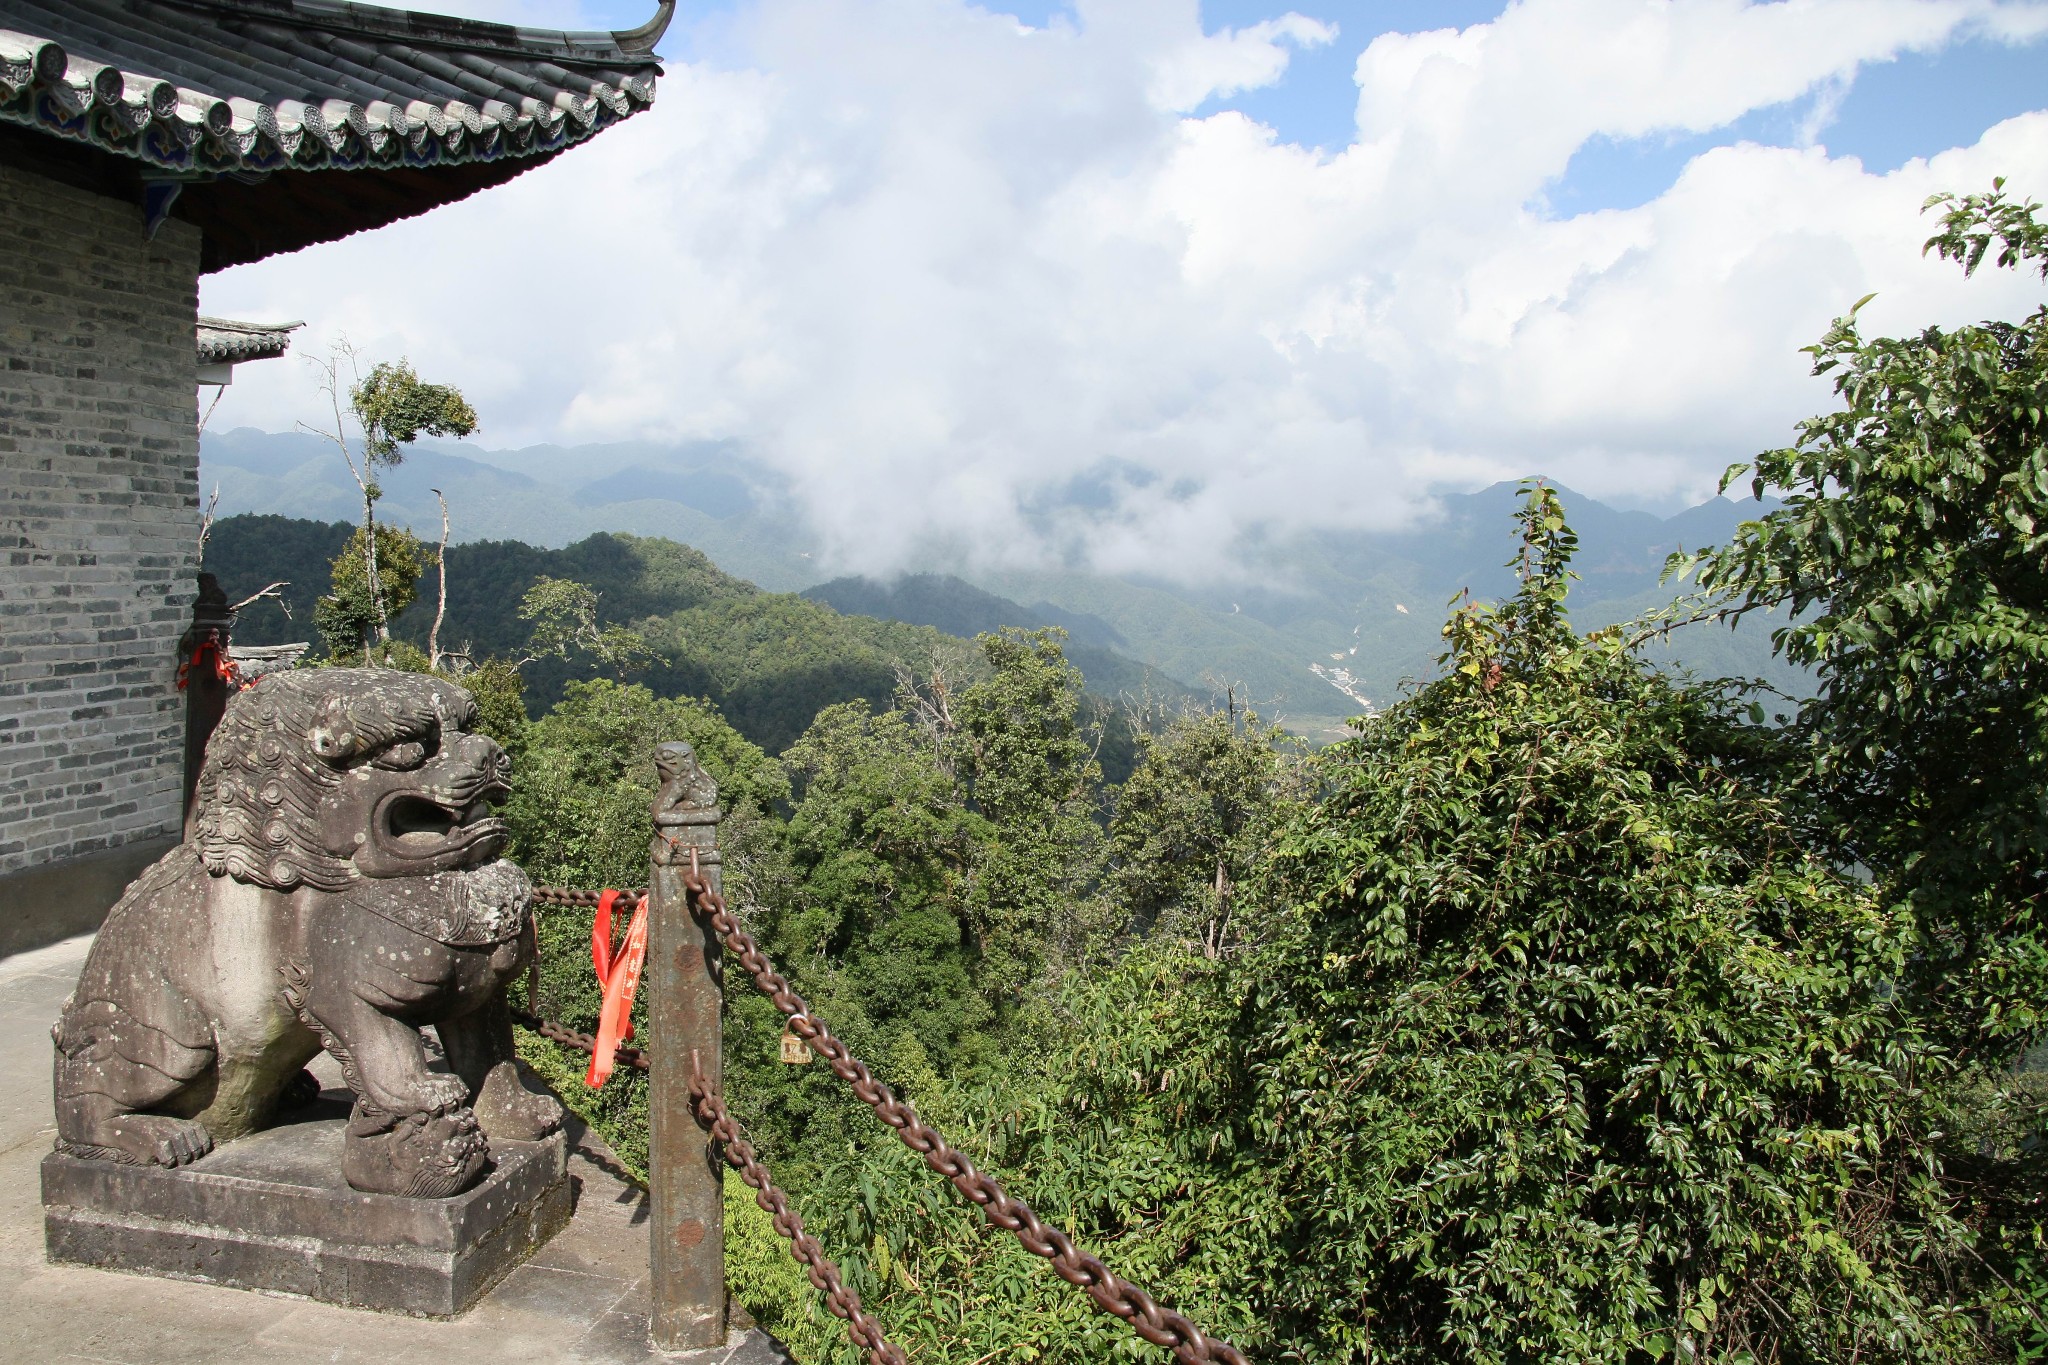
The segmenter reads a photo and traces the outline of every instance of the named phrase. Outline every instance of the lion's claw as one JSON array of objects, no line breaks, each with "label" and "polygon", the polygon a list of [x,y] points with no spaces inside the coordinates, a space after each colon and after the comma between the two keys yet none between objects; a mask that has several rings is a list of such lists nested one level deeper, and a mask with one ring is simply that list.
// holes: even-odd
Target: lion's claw
[{"label": "lion's claw", "polygon": [[172,1168],[187,1165],[208,1154],[213,1149],[212,1135],[204,1125],[194,1121],[159,1116],[131,1115],[122,1120],[122,1126],[130,1130],[124,1137],[129,1137],[135,1149],[147,1150],[149,1164]]}]

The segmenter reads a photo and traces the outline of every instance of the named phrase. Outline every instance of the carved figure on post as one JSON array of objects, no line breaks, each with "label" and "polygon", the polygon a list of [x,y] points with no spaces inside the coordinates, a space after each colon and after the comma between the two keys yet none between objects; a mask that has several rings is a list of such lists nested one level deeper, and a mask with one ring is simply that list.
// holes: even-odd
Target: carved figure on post
[{"label": "carved figure on post", "polygon": [[[562,1111],[552,1096],[526,1091],[516,1071],[505,988],[532,960],[531,887],[523,871],[501,857],[508,831],[489,809],[507,794],[511,762],[495,741],[474,732],[475,704],[464,689],[438,678],[383,670],[329,669],[270,674],[232,698],[207,748],[192,836],[142,875],[111,912],[53,1032],[59,1151],[129,1164],[185,1165],[220,1143],[269,1125],[305,1066],[323,1047],[336,1058],[356,1098],[342,1157],[347,1183],[368,1192],[438,1198],[468,1188],[487,1168],[490,1140],[535,1141],[558,1128]],[[420,1029],[437,1029],[452,1075],[430,1069]]]},{"label": "carved figure on post", "polygon": [[685,741],[669,741],[658,746],[653,757],[660,784],[651,808],[656,834],[650,854],[656,866],[688,866],[695,851],[698,867],[715,868],[720,861],[717,845],[717,828],[721,818],[716,781],[702,768],[693,747]]}]

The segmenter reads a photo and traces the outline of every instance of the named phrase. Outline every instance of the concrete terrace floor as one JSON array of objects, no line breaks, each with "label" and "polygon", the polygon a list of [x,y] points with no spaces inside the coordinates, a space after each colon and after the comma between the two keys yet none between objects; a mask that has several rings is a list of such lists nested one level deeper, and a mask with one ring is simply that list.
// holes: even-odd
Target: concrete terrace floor
[{"label": "concrete terrace floor", "polygon": [[648,1232],[645,1194],[621,1178],[604,1144],[572,1121],[570,1170],[577,1198],[572,1223],[460,1319],[433,1321],[390,1316],[284,1296],[46,1263],[38,1167],[53,1142],[50,1026],[77,976],[91,938],[83,937],[0,961],[0,1362],[90,1361],[135,1365],[258,1362],[488,1361],[492,1365],[539,1362],[599,1365],[663,1360],[694,1365],[782,1365],[787,1357],[761,1332],[736,1330],[725,1348],[682,1355],[656,1353],[646,1341]]}]

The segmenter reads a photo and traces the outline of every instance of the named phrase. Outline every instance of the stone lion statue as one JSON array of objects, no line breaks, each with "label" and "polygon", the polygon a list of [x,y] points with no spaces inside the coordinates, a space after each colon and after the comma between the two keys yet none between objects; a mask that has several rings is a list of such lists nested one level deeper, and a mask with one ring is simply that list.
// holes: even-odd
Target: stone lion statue
[{"label": "stone lion statue", "polygon": [[[516,1071],[505,987],[533,958],[529,880],[500,856],[508,833],[489,807],[508,793],[509,758],[495,741],[473,732],[475,705],[464,689],[437,678],[386,670],[329,669],[268,674],[232,699],[207,748],[192,836],[140,876],[110,913],[54,1029],[58,1150],[82,1157],[173,1167],[196,1160],[214,1145],[268,1125],[305,1065],[324,1047],[337,1060],[356,1098],[344,1145],[343,1175],[355,1190],[435,1198],[468,1188],[488,1166],[488,1140],[538,1140],[561,1124],[555,1099],[525,1090]],[[420,1028],[434,1025],[452,1074],[430,1070]]]}]

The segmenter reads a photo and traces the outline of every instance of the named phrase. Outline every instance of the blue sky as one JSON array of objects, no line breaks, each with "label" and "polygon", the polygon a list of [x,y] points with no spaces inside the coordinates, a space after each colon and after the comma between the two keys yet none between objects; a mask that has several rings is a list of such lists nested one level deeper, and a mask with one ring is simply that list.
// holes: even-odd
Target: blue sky
[{"label": "blue sky", "polygon": [[[1931,53],[1912,53],[1862,68],[1815,140],[1834,155],[1856,155],[1870,172],[1890,172],[1907,161],[1971,142],[1986,129],[2009,117],[2048,105],[2048,40],[2015,46],[1973,37]],[[1465,26],[1491,21],[1506,8],[1500,0],[1308,0],[1293,11],[1338,27],[1338,37],[1326,46],[1294,51],[1282,80],[1264,88],[1211,98],[1195,111],[1198,116],[1232,108],[1273,129],[1281,140],[1330,151],[1351,141],[1358,90],[1352,73],[1358,55],[1378,34]],[[1637,207],[1666,191],[1689,160],[1711,147],[1746,141],[1772,145],[1798,146],[1817,97],[1812,96],[1752,113],[1717,132],[1616,142],[1597,137],[1575,156],[1564,178],[1549,191],[1550,206],[1559,213]],[[1204,0],[1200,9],[1205,29],[1244,28],[1290,11],[1261,0]],[[651,9],[650,0],[585,0],[581,11],[590,23],[611,27],[637,25]],[[734,0],[686,0],[666,50],[688,58],[690,25],[735,9]],[[1040,28],[1073,16],[1072,4],[1051,0],[982,6]]]}]

